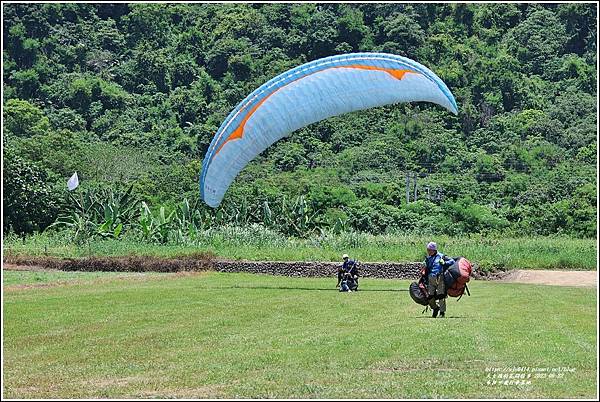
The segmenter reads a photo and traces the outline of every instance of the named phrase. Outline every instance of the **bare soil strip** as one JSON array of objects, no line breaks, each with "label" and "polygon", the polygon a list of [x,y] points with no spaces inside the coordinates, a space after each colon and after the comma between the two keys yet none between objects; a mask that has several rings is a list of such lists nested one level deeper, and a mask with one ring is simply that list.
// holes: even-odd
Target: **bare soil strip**
[{"label": "bare soil strip", "polygon": [[[211,258],[203,255],[199,258],[167,259],[160,259],[148,257],[97,258],[82,260],[63,260],[51,258],[41,258],[26,260],[3,261],[3,269],[12,270],[45,271],[101,271],[124,272],[124,276],[113,277],[112,279],[131,279],[134,272],[168,272],[179,276],[186,273],[211,270],[216,262]],[[588,287],[598,287],[598,271],[522,270],[512,270],[505,272],[497,273],[483,277],[475,273],[474,278],[479,279],[484,279],[507,283],[518,283],[563,286]],[[56,286],[77,282],[78,281],[60,281],[48,284],[16,285],[4,287],[5,290],[11,290],[41,287]],[[262,262],[238,262],[243,265],[254,264],[260,264],[264,266],[276,265],[278,263]],[[244,272],[244,266],[235,272]],[[284,276],[290,272],[282,272]],[[301,263],[304,265],[312,263]]]},{"label": "bare soil strip", "polygon": [[564,286],[589,287],[597,287],[598,283],[598,271],[563,271],[541,270],[514,270],[508,272],[497,280],[501,282],[519,283]]}]

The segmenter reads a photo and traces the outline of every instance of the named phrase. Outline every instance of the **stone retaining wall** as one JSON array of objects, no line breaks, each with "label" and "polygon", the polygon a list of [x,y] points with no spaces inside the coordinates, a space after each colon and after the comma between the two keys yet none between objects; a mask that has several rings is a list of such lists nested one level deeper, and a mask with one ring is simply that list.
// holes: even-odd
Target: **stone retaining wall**
[{"label": "stone retaining wall", "polygon": [[[243,261],[213,261],[213,267],[215,271],[224,272],[243,272],[259,274],[279,275],[293,277],[336,277],[337,270],[341,263],[323,262],[265,262]],[[391,279],[413,279],[418,277],[423,264],[418,262],[408,263],[365,262],[359,264],[359,275],[364,278],[367,277]]]},{"label": "stone retaining wall", "polygon": [[[31,257],[12,256],[4,258],[4,263],[27,266],[36,266],[48,269],[55,269],[67,271],[102,271],[125,272],[164,272],[195,271],[244,272],[248,273],[276,275],[294,277],[335,277],[341,262],[311,262],[225,261],[202,257],[162,258],[135,256],[121,257],[99,257],[68,259],[63,259],[51,257]],[[418,262],[398,263],[374,262],[366,262],[359,265],[359,275],[364,278],[368,277],[394,279],[412,279],[418,277],[423,264]]]}]

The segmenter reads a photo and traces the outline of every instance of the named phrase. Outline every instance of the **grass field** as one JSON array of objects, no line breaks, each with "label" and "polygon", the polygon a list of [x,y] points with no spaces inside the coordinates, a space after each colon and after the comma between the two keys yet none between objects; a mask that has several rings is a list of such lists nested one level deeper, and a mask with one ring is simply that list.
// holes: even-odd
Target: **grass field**
[{"label": "grass field", "polygon": [[[400,235],[374,235],[354,233],[332,234],[307,239],[287,238],[262,228],[234,228],[209,230],[193,244],[176,244],[156,245],[130,239],[95,241],[82,245],[76,245],[63,234],[39,234],[27,237],[25,241],[11,236],[5,237],[4,254],[18,256],[41,256],[68,257],[144,255],[166,257],[173,257],[208,252],[219,258],[273,261],[339,261],[342,253],[346,253],[361,261],[388,261],[405,262],[422,261],[425,254],[425,246],[432,238],[424,236]],[[485,270],[518,268],[523,269],[550,269],[595,270],[597,265],[596,253],[597,239],[580,239],[564,237],[494,238],[478,236],[464,237],[436,236],[435,240],[441,251],[452,256],[465,256]]]},{"label": "grass field", "polygon": [[164,274],[150,272],[140,273],[102,272],[67,272],[55,270],[36,271],[20,270],[8,270],[3,272],[3,285],[7,286],[16,285],[14,286],[27,285],[50,285],[63,283],[72,283],[78,281],[84,282],[99,279],[107,280],[117,278],[140,278],[159,277]]},{"label": "grass field", "polygon": [[[144,279],[118,279],[98,273],[98,277],[82,278],[75,273],[65,273],[59,286],[32,288],[14,288],[20,282],[32,282],[28,274],[4,271],[4,398],[128,397],[353,398],[490,398],[597,398],[596,323],[596,289],[475,282],[471,286],[472,296],[450,300],[447,319],[431,319],[408,297],[408,281],[362,280],[362,291],[348,294],[335,291],[335,279],[294,279],[244,274],[205,273],[182,276],[165,274]],[[487,384],[489,369],[511,369],[517,367],[530,369],[530,385]],[[533,370],[564,368],[558,379]],[[55,283],[57,279],[49,276],[36,282]]]}]

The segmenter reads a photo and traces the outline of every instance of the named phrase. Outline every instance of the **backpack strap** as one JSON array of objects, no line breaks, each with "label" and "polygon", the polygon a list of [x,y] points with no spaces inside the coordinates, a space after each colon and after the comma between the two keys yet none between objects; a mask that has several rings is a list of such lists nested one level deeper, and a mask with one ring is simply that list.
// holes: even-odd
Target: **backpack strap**
[{"label": "backpack strap", "polygon": [[469,297],[470,295],[470,293],[467,285],[465,283],[465,287],[459,298],[456,300],[459,301],[461,299],[464,294],[464,290],[466,290],[466,291]]}]

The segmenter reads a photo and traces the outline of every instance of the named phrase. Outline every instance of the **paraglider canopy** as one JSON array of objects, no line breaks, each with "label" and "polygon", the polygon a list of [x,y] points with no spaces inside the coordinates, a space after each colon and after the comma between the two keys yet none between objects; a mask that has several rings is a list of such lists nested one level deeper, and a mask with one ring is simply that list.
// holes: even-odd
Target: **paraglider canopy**
[{"label": "paraglider canopy", "polygon": [[250,161],[276,141],[309,124],[337,115],[389,104],[414,101],[426,101],[436,103],[457,115],[457,106],[453,95],[441,79],[426,67],[408,58],[384,53],[353,53],[325,58],[304,64],[279,75],[258,88],[237,105],[221,125],[214,137],[206,153],[200,178],[200,190],[202,199],[211,207],[217,207],[221,202],[226,191],[237,175]]}]

